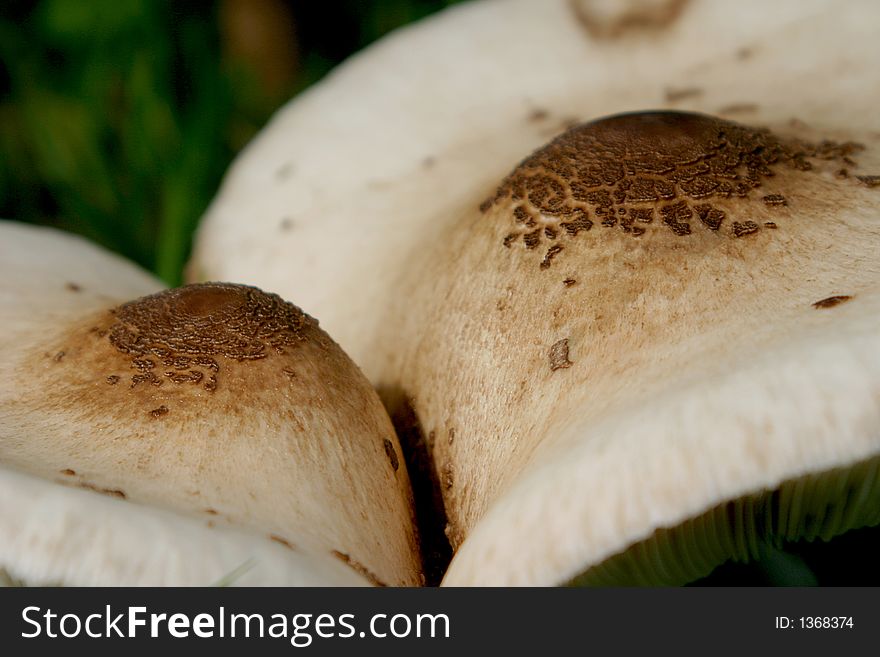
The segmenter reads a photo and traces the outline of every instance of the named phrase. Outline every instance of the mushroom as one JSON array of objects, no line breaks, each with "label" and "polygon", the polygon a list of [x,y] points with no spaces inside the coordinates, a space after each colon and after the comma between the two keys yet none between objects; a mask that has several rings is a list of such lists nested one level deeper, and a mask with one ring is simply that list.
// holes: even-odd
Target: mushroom
[{"label": "mushroom", "polygon": [[[405,585],[420,583],[420,563],[413,529],[410,486],[394,430],[374,390],[357,368],[311,317],[279,297],[248,286],[211,283],[166,290],[139,269],[75,237],[2,221],[0,225],[0,381],[0,481],[22,510],[8,509],[0,566],[40,582],[106,583],[118,572],[126,582],[194,582],[187,569],[213,539],[219,544],[205,549],[207,564],[197,565],[194,573],[205,574],[219,559],[251,551],[278,565],[282,549],[291,561],[278,569],[278,582],[365,582]],[[75,555],[63,553],[59,539],[84,551]],[[84,490],[59,493],[60,483]],[[83,548],[94,537],[94,554]],[[160,573],[136,572],[149,565]],[[107,562],[110,572],[101,574],[99,564]],[[269,581],[265,565],[258,581]],[[46,536],[36,530],[47,521]],[[55,555],[62,563],[45,563]]]},{"label": "mushroom", "polygon": [[330,555],[291,548],[260,534],[121,499],[84,489],[76,489],[1,467],[0,478],[0,580],[29,586],[205,586],[209,585],[260,586],[369,586],[367,579]]},{"label": "mushroom", "polygon": [[[877,482],[880,368],[877,210],[880,205],[880,138],[873,70],[880,46],[870,33],[880,7],[867,1],[845,13],[830,1],[777,3],[771,13],[713,0],[615,3],[515,1],[464,5],[383,40],[285,108],[234,165],[200,229],[191,278],[231,278],[278,289],[320,316],[397,411],[408,406],[428,439],[456,553],[445,579],[446,584],[678,583],[703,575],[729,557],[747,559],[784,540],[823,538],[880,521]],[[449,52],[467,64],[449,75]]]}]

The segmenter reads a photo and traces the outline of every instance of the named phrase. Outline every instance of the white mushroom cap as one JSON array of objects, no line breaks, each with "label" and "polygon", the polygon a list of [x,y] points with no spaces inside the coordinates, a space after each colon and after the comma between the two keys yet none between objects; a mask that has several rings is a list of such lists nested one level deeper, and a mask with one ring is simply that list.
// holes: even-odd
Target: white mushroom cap
[{"label": "white mushroom cap", "polygon": [[246,586],[368,586],[368,580],[331,556],[292,550],[257,533],[206,523],[203,519],[147,506],[85,490],[76,489],[0,467],[0,574],[20,583],[35,586],[198,586],[221,585]]},{"label": "white mushroom cap", "polygon": [[[192,268],[193,277],[228,277],[278,288],[318,314],[391,401],[409,401],[433,448],[457,554],[446,577],[449,584],[552,584],[568,580],[671,583],[698,576],[728,556],[744,558],[760,550],[748,541],[831,535],[875,521],[877,437],[877,284],[880,137],[875,66],[880,46],[872,31],[880,10],[876,3],[786,2],[731,5],[720,0],[617,3],[512,0],[464,5],[385,39],[283,110],[233,167],[204,222]],[[638,200],[553,204],[576,195],[571,186],[588,178],[556,164],[617,166],[642,150],[679,155],[672,203],[663,187]],[[581,129],[522,165],[525,179],[546,172],[557,182],[526,190],[516,176],[482,212],[477,209],[521,159],[574,121],[648,107],[687,108],[738,120],[744,127],[693,115],[666,115],[670,125],[655,132],[649,116],[615,119]],[[720,184],[723,161],[709,178],[689,175],[684,148],[694,147],[698,162],[728,130],[740,136],[740,189]],[[768,138],[780,161],[747,163]],[[536,214],[515,214],[524,190]],[[656,559],[652,568],[628,558],[639,551]],[[651,224],[639,225],[634,209],[651,209]],[[626,211],[626,219],[596,212],[606,207]]]},{"label": "white mushroom cap", "polygon": [[274,290],[315,316],[375,384],[388,356],[374,345],[388,329],[384,308],[414,255],[443,240],[452,220],[487,196],[521,158],[574,123],[614,113],[652,108],[687,108],[758,125],[782,126],[794,119],[805,121],[819,140],[843,125],[865,136],[876,130],[874,67],[880,47],[872,30],[880,7],[869,0],[853,1],[844,12],[833,0],[753,0],[732,4],[724,0],[600,2],[585,0],[490,0],[459,5],[390,35],[353,58],[281,110],[235,162],[200,227],[189,272],[189,280],[232,280]]},{"label": "white mushroom cap", "polygon": [[[403,322],[397,387],[407,393],[423,427],[435,436],[433,454],[444,490],[451,541],[460,549],[445,577],[448,584],[550,584],[575,579],[623,583],[680,583],[703,575],[726,559],[757,557],[762,542],[831,536],[877,521],[880,406],[880,272],[874,261],[880,246],[877,190],[855,177],[835,175],[841,165],[880,172],[880,151],[849,142],[814,145],[699,114],[639,113],[610,117],[574,128],[522,162],[481,207],[461,216],[450,239],[421,261],[395,315]],[[603,561],[628,549],[627,554],[595,571]]]},{"label": "white mushroom cap", "polygon": [[[357,368],[311,318],[278,297],[253,288],[227,284],[208,284],[163,291],[151,276],[71,235],[0,222],[0,318],[4,327],[0,348],[0,458],[1,467],[100,493],[199,516],[203,524],[246,528],[290,551],[337,558],[375,583],[412,584],[420,582],[420,565],[412,524],[411,492],[394,430],[375,392]],[[132,555],[132,563],[143,563],[147,557]]]}]

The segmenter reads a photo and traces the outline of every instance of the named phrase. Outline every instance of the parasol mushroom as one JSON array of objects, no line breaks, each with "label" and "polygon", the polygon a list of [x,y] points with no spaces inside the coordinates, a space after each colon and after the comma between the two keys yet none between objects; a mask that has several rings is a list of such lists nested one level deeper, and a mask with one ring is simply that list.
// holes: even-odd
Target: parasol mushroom
[{"label": "parasol mushroom", "polygon": [[878,278],[880,150],[873,66],[880,46],[870,33],[879,7],[863,1],[843,12],[829,0],[774,3],[772,12],[711,0],[614,3],[512,0],[464,5],[388,37],[286,107],[234,165],[200,229],[191,278],[231,278],[278,289],[320,316],[394,408],[410,407],[429,444],[449,518],[448,534],[457,552],[446,578],[448,584],[554,584],[564,582],[676,583],[700,576],[728,557],[754,557],[765,543],[829,536],[877,521]]},{"label": "parasol mushroom", "polygon": [[[0,225],[0,315],[4,329],[0,343],[0,458],[6,487],[39,488],[34,477],[87,490],[92,494],[66,498],[48,490],[33,512],[72,525],[92,508],[98,514],[85,525],[103,536],[126,511],[96,499],[96,493],[183,513],[207,525],[254,533],[296,555],[290,558],[307,564],[317,554],[318,572],[336,572],[319,564],[334,558],[372,582],[402,585],[420,583],[420,567],[411,520],[410,486],[394,430],[373,389],[353,363],[311,318],[279,297],[248,286],[214,283],[166,290],[139,269],[75,237],[3,221]],[[204,542],[209,533],[192,520],[128,506],[153,526],[176,523]],[[238,551],[260,541],[246,536],[230,539]],[[128,545],[144,532],[136,531],[129,540],[112,534],[111,545]],[[6,536],[21,546],[34,527],[24,524],[20,536]],[[26,570],[40,576],[61,571],[29,565]],[[154,561],[157,539],[142,543]],[[147,555],[129,554],[131,564],[147,563]]]}]

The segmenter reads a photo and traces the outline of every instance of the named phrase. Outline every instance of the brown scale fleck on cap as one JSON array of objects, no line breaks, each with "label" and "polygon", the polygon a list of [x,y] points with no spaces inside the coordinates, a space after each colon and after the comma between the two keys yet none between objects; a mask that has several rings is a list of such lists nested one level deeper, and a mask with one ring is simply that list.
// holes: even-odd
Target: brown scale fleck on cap
[{"label": "brown scale fleck on cap", "polygon": [[333,550],[331,554],[338,559],[342,561],[369,580],[374,586],[384,587],[388,585],[383,582],[373,573],[367,569],[364,565],[350,557],[349,554],[337,550]]},{"label": "brown scale fleck on cap", "polygon": [[567,278],[563,280],[563,285],[566,287],[570,287],[576,284],[577,283],[576,279],[572,278]]},{"label": "brown scale fleck on cap", "polygon": [[552,245],[547,251],[540,265],[541,268],[544,269],[549,268],[554,257],[556,257],[563,249],[563,247],[559,245]]},{"label": "brown scale fleck on cap", "polygon": [[273,353],[284,353],[285,349],[304,339],[304,330],[313,320],[296,307],[277,296],[252,287],[222,283],[203,283],[168,290],[127,303],[113,310],[115,322],[109,329],[109,340],[118,351],[131,356],[131,367],[139,372],[130,379],[132,389],[142,383],[160,387],[167,380],[174,384],[202,385],[205,390],[212,392],[217,388],[220,359],[251,361],[263,359]]},{"label": "brown scale fleck on cap", "polygon": [[812,306],[817,309],[825,309],[834,307],[852,299],[852,295],[835,295],[837,296],[832,296],[813,303]]},{"label": "brown scale fleck on cap", "polygon": [[387,439],[383,439],[383,444],[384,450],[390,462],[392,469],[396,472],[399,467],[399,460],[397,454],[391,441]]},{"label": "brown scale fleck on cap", "polygon": [[82,290],[81,286],[73,282],[67,282],[65,285],[65,289],[72,292],[79,292]]},{"label": "brown scale fleck on cap", "polygon": [[[666,111],[616,115],[574,127],[525,159],[502,183],[494,195],[480,206],[484,213],[497,206],[504,212],[510,207],[511,225],[503,232],[502,244],[510,249],[519,242],[528,250],[538,249],[545,241],[561,242],[586,235],[604,235],[621,232],[630,236],[671,234],[684,239],[704,230],[719,231],[733,204],[747,204],[752,193],[781,168],[795,172],[813,170],[811,159],[839,161],[864,147],[857,143],[824,141],[815,144],[778,138],[772,132],[697,113]],[[756,222],[740,221],[723,234],[738,237],[758,231]],[[761,197],[766,206],[786,205],[785,195],[774,193]],[[615,231],[591,231],[594,221]],[[546,269],[550,263],[546,254],[539,264]],[[661,221],[652,222],[656,211]]]},{"label": "brown scale fleck on cap", "polygon": [[746,221],[744,222],[734,222],[732,228],[732,234],[737,238],[753,234],[759,231],[758,225],[753,221]]},{"label": "brown scale fleck on cap", "polygon": [[103,494],[122,499],[128,498],[124,491],[117,489],[106,488],[97,486],[88,482],[78,482],[77,484],[79,487]]},{"label": "brown scale fleck on cap", "polygon": [[864,185],[870,188],[880,186],[880,175],[864,175],[862,176],[856,176],[857,180]]},{"label": "brown scale fleck on cap", "polygon": [[68,468],[64,469],[59,472],[67,476],[75,476],[76,474],[75,470]]},{"label": "brown scale fleck on cap", "polygon": [[111,385],[115,385],[120,381],[121,377],[118,375],[111,375],[106,378],[106,382]]},{"label": "brown scale fleck on cap", "polygon": [[571,367],[573,364],[569,359],[569,340],[566,338],[560,340],[553,344],[549,351],[550,371],[554,371]]},{"label": "brown scale fleck on cap", "polygon": [[150,415],[156,418],[161,417],[168,414],[169,410],[166,405],[162,405],[157,408],[150,411]]},{"label": "brown scale fleck on cap", "polygon": [[295,545],[286,539],[280,536],[274,534],[270,534],[269,539],[291,550],[296,550]]},{"label": "brown scale fleck on cap", "polygon": [[770,194],[762,197],[763,203],[768,206],[787,206],[787,201],[785,197],[780,194]]},{"label": "brown scale fleck on cap", "polygon": [[722,211],[708,204],[700,204],[693,207],[702,223],[706,225],[710,230],[717,231],[720,227],[725,218],[725,213]]}]

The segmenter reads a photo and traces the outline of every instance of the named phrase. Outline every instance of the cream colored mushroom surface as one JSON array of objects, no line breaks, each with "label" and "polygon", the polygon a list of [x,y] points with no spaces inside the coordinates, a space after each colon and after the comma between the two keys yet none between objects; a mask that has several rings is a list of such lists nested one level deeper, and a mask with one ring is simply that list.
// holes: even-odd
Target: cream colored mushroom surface
[{"label": "cream colored mushroom surface", "polygon": [[261,534],[234,528],[83,489],[78,490],[38,477],[29,476],[4,467],[0,472],[0,583],[36,586],[222,586],[367,586],[371,582],[328,554],[293,550]]},{"label": "cream colored mushroom surface", "polygon": [[456,550],[446,584],[678,583],[703,575],[729,557],[745,559],[787,539],[822,537],[880,521],[876,469],[880,446],[880,120],[877,114],[880,4],[823,0],[731,3],[718,0],[635,2],[488,0],[458,7],[378,42],[282,110],[236,162],[202,224],[190,273],[192,278],[231,278],[278,289],[319,315],[400,415],[410,414],[429,446],[449,517],[448,534]]},{"label": "cream colored mushroom surface", "polygon": [[[252,550],[278,564],[281,550],[289,553],[289,562],[278,569],[278,584],[297,582],[415,584],[421,582],[408,479],[394,431],[377,395],[357,368],[312,318],[274,294],[241,285],[215,283],[165,290],[149,275],[76,237],[3,221],[0,225],[0,381],[0,481],[28,511],[24,524],[6,519],[0,559],[10,559],[9,569],[42,582],[54,576],[75,583],[107,583],[121,568],[133,582],[194,582],[181,566],[185,554],[188,566],[205,545],[208,562]],[[51,558],[62,533],[69,533],[83,563],[64,553],[58,565],[33,562]],[[158,574],[135,573],[138,566],[159,568]],[[101,573],[101,559],[120,561]],[[48,523],[44,535],[37,531],[42,518]],[[94,534],[94,551],[87,546],[89,532]],[[35,545],[35,555],[26,560],[29,544]],[[260,582],[271,581],[264,565]],[[300,572],[314,562],[314,572]]]},{"label": "cream colored mushroom surface", "polygon": [[376,348],[377,337],[387,334],[386,306],[394,290],[408,277],[411,257],[448,238],[451,222],[483,200],[522,158],[574,124],[615,113],[657,108],[694,110],[757,126],[767,126],[814,139],[848,139],[841,131],[857,134],[866,145],[876,140],[876,63],[880,50],[874,31],[880,6],[870,0],[849,1],[845,12],[832,0],[793,0],[728,2],[724,0],[488,0],[461,4],[390,35],[356,56],[283,108],[233,165],[200,227],[189,271],[189,280],[232,280],[274,290],[315,316],[375,384],[386,365],[387,353]]}]

